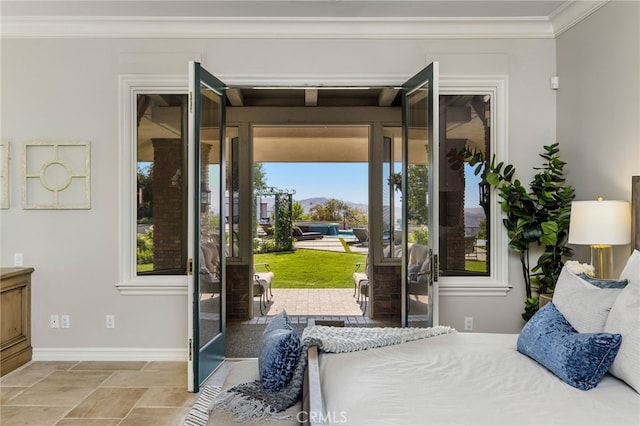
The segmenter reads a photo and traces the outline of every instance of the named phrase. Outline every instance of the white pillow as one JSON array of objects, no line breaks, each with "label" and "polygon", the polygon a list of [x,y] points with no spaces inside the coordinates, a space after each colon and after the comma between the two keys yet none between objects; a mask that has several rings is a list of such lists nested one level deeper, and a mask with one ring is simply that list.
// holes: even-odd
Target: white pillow
[{"label": "white pillow", "polygon": [[621,293],[622,289],[599,288],[579,277],[564,267],[557,281],[552,301],[557,308],[578,333],[599,333],[603,331],[612,306],[617,298]]},{"label": "white pillow", "polygon": [[636,249],[630,256],[625,266],[620,275],[620,279],[626,279],[632,282],[640,282],[640,251]]},{"label": "white pillow", "polygon": [[640,394],[640,280],[631,281],[621,293],[612,307],[608,318],[605,325],[604,331],[610,333],[618,333],[622,335],[622,342],[618,353],[608,371],[613,375],[624,381]]}]

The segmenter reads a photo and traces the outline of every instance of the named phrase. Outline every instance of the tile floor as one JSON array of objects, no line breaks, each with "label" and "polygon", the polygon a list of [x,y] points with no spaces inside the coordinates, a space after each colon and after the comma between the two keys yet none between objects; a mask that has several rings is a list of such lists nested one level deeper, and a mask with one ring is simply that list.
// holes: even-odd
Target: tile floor
[{"label": "tile floor", "polygon": [[84,362],[40,362],[30,363],[0,378],[0,425],[5,426],[21,425],[92,426],[132,425],[139,426],[180,425],[198,396],[186,391],[187,366],[186,362],[104,362],[100,361]]},{"label": "tile floor", "polygon": [[[38,361],[30,363],[0,378],[0,426],[26,425],[49,426],[147,426],[180,425],[198,396],[186,390],[187,362]],[[347,326],[371,326],[377,323],[363,315],[359,305],[353,295],[353,289],[296,290],[274,289],[274,296],[264,316],[258,316],[243,323],[263,325],[273,316],[285,308],[296,324],[306,324],[309,318],[344,321]],[[232,365],[231,361],[225,363],[205,384],[221,385],[228,369]]]}]

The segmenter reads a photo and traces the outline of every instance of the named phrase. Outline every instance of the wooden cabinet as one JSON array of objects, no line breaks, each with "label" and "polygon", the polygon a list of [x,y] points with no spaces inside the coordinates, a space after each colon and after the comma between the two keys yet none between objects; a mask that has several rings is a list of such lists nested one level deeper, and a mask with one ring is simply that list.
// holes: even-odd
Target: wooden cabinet
[{"label": "wooden cabinet", "polygon": [[30,361],[32,356],[31,335],[31,274],[34,268],[11,268],[1,267],[0,272],[0,377],[5,374]]}]

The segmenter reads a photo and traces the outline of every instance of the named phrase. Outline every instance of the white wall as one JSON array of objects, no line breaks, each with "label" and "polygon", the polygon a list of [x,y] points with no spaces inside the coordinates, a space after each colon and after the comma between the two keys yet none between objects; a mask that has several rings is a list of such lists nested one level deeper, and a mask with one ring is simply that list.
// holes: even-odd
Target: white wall
[{"label": "white wall", "polygon": [[[186,339],[186,296],[122,296],[116,289],[119,247],[117,215],[119,202],[118,139],[118,75],[122,73],[187,73],[186,57],[200,58],[204,66],[223,80],[269,77],[303,77],[315,82],[325,77],[361,78],[368,76],[398,77],[398,83],[424,66],[427,57],[441,57],[442,74],[492,73],[498,68],[507,70],[509,99],[508,117],[509,161],[517,167],[526,181],[532,173],[531,167],[543,145],[555,141],[555,93],[549,89],[549,77],[556,72],[555,41],[551,39],[481,40],[394,40],[178,39],[3,39],[2,44],[2,139],[11,141],[11,209],[1,211],[1,265],[12,265],[14,252],[24,253],[25,264],[34,267],[32,331],[34,348],[147,348],[184,349]],[[91,210],[39,211],[21,209],[20,168],[22,142],[35,139],[58,140],[76,139],[92,141],[92,206]],[[446,297],[441,302],[441,322],[462,329],[463,316],[474,316],[476,331],[518,332],[521,326],[520,314],[524,297],[518,259],[511,256],[510,280],[514,287],[507,297]],[[71,314],[71,328],[67,330],[47,328],[51,313]],[[103,323],[106,314],[116,314],[116,328],[108,331]],[[144,54],[145,61],[134,60]]]},{"label": "white wall", "polygon": [[[605,199],[631,200],[631,176],[640,175],[640,2],[627,1],[610,2],[588,18],[557,38],[557,70],[560,81],[557,104],[558,114],[558,140],[561,144],[562,156],[567,162],[567,182],[576,189],[576,200],[592,200],[602,195]],[[620,271],[629,254],[629,246],[614,247],[615,274]],[[575,260],[589,261],[589,247],[576,246]]]}]

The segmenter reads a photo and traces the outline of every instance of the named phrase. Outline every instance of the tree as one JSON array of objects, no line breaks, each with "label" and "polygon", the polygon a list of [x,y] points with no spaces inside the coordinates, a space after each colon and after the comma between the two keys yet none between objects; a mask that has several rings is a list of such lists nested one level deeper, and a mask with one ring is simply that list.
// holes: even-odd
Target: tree
[{"label": "tree", "polygon": [[310,216],[312,220],[325,221],[344,221],[345,215],[351,208],[343,201],[335,199],[330,199],[323,204],[315,205],[311,208]]},{"label": "tree", "polygon": [[266,172],[262,163],[254,163],[253,178],[253,186],[254,190],[262,190],[267,188],[267,181]]},{"label": "tree", "polygon": [[292,220],[294,221],[299,220],[303,220],[305,215],[305,212],[303,207],[298,201],[294,201],[292,205]]},{"label": "tree", "polygon": [[153,189],[152,185],[153,179],[153,163],[151,163],[147,166],[144,166],[139,163],[137,167],[137,175],[138,195],[139,199],[138,203],[137,216],[138,223],[151,223],[153,207]]},{"label": "tree", "polygon": [[[407,184],[407,223],[414,224],[428,224],[428,219],[427,199],[428,193],[428,167],[425,165],[410,164],[407,171],[408,175]],[[389,183],[394,185],[394,190],[401,191],[402,181],[402,175],[399,173],[392,173],[389,177]]]}]

